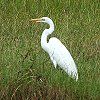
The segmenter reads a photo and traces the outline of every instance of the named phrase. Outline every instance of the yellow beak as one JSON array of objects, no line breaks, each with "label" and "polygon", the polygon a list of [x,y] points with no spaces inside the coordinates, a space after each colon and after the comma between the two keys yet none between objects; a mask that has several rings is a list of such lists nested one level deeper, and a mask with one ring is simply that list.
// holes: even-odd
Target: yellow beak
[{"label": "yellow beak", "polygon": [[32,22],[36,22],[42,20],[42,18],[38,18],[34,19],[31,19]]}]

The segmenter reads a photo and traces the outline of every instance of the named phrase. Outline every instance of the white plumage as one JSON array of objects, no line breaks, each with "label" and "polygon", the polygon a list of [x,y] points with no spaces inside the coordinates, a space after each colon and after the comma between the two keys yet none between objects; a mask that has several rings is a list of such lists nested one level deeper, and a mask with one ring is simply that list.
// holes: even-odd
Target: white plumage
[{"label": "white plumage", "polygon": [[76,66],[73,59],[71,55],[64,45],[62,44],[60,40],[55,37],[50,38],[48,43],[47,40],[47,36],[53,32],[54,30],[54,25],[51,19],[47,17],[41,17],[43,18],[33,19],[31,20],[37,22],[42,22],[46,23],[50,25],[50,28],[49,29],[45,29],[42,34],[41,39],[41,45],[44,50],[49,54],[50,58],[53,63],[55,68],[56,68],[57,64],[58,65],[67,73],[68,73],[68,75],[77,80],[76,81],[78,80],[78,74]]}]

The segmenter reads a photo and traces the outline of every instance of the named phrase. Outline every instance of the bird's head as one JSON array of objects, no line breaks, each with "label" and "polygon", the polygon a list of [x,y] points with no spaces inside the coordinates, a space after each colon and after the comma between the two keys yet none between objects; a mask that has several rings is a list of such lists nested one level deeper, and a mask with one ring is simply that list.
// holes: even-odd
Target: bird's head
[{"label": "bird's head", "polygon": [[48,23],[48,24],[52,22],[53,21],[49,18],[47,17],[43,17],[41,18],[31,19],[32,22],[41,22]]}]

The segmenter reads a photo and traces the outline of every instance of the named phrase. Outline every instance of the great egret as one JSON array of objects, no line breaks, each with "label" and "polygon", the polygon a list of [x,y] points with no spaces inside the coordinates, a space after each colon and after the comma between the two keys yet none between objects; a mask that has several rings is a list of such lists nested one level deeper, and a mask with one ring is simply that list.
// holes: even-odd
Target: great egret
[{"label": "great egret", "polygon": [[65,70],[66,73],[68,73],[68,75],[77,80],[76,81],[78,80],[78,74],[76,66],[73,59],[71,55],[64,45],[62,44],[60,40],[55,37],[50,38],[48,43],[47,41],[47,37],[50,33],[51,35],[54,30],[54,26],[53,22],[50,18],[46,17],[41,17],[43,18],[31,19],[32,22],[42,22],[46,23],[50,25],[50,28],[49,29],[45,29],[42,34],[41,39],[41,45],[44,50],[48,53],[50,57],[52,62],[53,62],[55,69],[58,64],[63,70]]}]

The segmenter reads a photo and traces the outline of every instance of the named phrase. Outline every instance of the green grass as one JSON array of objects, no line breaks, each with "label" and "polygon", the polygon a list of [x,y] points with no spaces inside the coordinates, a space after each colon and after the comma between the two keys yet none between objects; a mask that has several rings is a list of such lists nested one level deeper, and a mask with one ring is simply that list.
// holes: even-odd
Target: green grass
[{"label": "green grass", "polygon": [[[100,4],[99,0],[50,0],[52,1],[46,0],[0,0],[0,100],[100,100],[100,24]],[[55,25],[55,32],[49,37],[55,36],[61,40],[62,42],[68,49],[71,53],[76,63],[78,69],[79,77],[78,82],[70,78],[64,71],[59,68],[55,69],[49,58],[48,54],[42,50],[40,44],[40,40],[42,32],[48,26],[43,24],[34,24],[30,22],[31,18],[43,17],[44,16],[48,16],[54,21]]]}]

